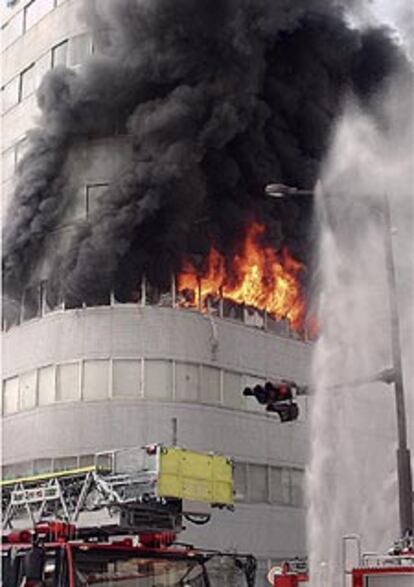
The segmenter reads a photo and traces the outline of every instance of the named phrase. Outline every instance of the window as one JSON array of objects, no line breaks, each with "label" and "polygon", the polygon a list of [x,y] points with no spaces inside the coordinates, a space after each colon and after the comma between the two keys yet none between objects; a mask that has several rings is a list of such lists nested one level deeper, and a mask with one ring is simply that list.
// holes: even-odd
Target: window
[{"label": "window", "polygon": [[220,401],[220,370],[216,368],[203,365],[201,369],[201,379],[200,398],[201,402],[211,404],[218,404]]},{"label": "window", "polygon": [[5,473],[9,479],[14,479],[33,475],[33,461],[24,461],[26,462],[15,463],[4,468],[6,469]]},{"label": "window", "polygon": [[20,80],[19,76],[16,76],[6,84],[2,88],[2,112],[5,112],[17,104],[19,100],[19,88]]},{"label": "window", "polygon": [[93,466],[95,461],[95,455],[93,454],[87,454],[85,455],[81,455],[79,458],[79,467],[84,467]]},{"label": "window", "polygon": [[55,398],[55,369],[53,365],[40,368],[38,372],[38,405],[46,405],[54,402]]},{"label": "window", "polygon": [[88,400],[104,399],[108,397],[109,377],[109,360],[91,360],[89,361],[85,361],[84,366],[83,389],[83,399]]},{"label": "window", "polygon": [[40,20],[50,11],[54,8],[54,0],[33,0],[25,6],[24,11],[24,25],[23,27],[25,32],[38,22]]},{"label": "window", "polygon": [[200,369],[198,365],[177,362],[175,366],[175,396],[178,401],[197,401],[199,392],[199,373]]},{"label": "window", "polygon": [[291,504],[295,506],[303,507],[305,499],[304,498],[304,471],[297,469],[291,469],[290,473],[291,497]]},{"label": "window", "polygon": [[70,39],[69,44],[69,53],[68,64],[73,67],[82,64],[92,52],[92,40],[89,34],[85,33],[85,34],[78,35]]},{"label": "window", "polygon": [[33,471],[34,475],[43,474],[52,472],[52,459],[48,458],[38,458],[40,459],[35,459],[33,465]]},{"label": "window", "polygon": [[233,372],[224,372],[223,383],[223,405],[233,408],[237,409],[241,409],[243,404],[242,387],[242,379],[241,375]]},{"label": "window", "polygon": [[172,399],[172,363],[164,360],[147,360],[145,363],[145,397],[148,399],[159,399],[163,398],[168,399]]},{"label": "window", "polygon": [[35,370],[19,375],[19,389],[20,409],[23,410],[34,408],[36,404],[36,392],[37,376],[37,372],[38,371]]},{"label": "window", "polygon": [[25,70],[20,74],[19,93],[18,98],[20,103],[24,99],[30,94],[34,91],[34,83],[35,79],[34,72],[35,69],[33,64]]},{"label": "window", "polygon": [[249,486],[248,497],[249,501],[255,503],[264,502],[268,501],[268,467],[264,465],[249,464],[248,466]]},{"label": "window", "polygon": [[78,468],[77,467],[77,457],[63,457],[61,458],[57,458],[53,459],[53,471],[64,471],[74,469]]},{"label": "window", "polygon": [[270,501],[277,504],[288,504],[290,501],[289,472],[288,469],[280,467],[270,467],[270,486],[271,490]]},{"label": "window", "polygon": [[52,68],[56,67],[60,65],[66,66],[68,61],[68,41],[66,40],[52,48],[52,61],[51,59]]},{"label": "window", "polygon": [[57,365],[56,378],[56,395],[57,401],[62,401],[79,400],[79,389],[80,367],[79,363],[69,363],[65,364]]},{"label": "window", "polygon": [[39,316],[41,308],[40,289],[38,283],[28,288],[24,291],[23,300],[23,320],[29,320]]},{"label": "window", "polygon": [[247,465],[244,463],[235,462],[234,467],[234,477],[235,501],[245,501],[247,497]]},{"label": "window", "polygon": [[107,190],[109,184],[92,184],[86,186],[86,215],[88,216],[92,214],[98,208],[99,204],[99,199],[102,194]]},{"label": "window", "polygon": [[14,377],[4,381],[3,386],[3,414],[8,415],[14,413],[18,411],[18,398],[19,384],[18,377]]},{"label": "window", "polygon": [[140,395],[141,391],[141,361],[137,360],[113,360],[113,397],[136,397]]}]

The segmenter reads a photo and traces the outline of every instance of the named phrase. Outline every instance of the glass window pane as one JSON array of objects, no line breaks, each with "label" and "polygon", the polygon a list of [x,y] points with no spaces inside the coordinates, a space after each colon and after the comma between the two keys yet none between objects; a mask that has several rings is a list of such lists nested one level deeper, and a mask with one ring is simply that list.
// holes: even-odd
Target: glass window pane
[{"label": "glass window pane", "polygon": [[5,298],[3,301],[3,320],[7,329],[14,325],[19,324],[20,321],[21,305],[19,302],[11,299]]},{"label": "glass window pane", "polygon": [[199,392],[199,366],[194,364],[182,363],[177,362],[175,366],[175,396],[178,401],[197,401]]},{"label": "glass window pane", "polygon": [[95,455],[93,454],[87,454],[85,455],[81,455],[79,458],[79,467],[82,467],[93,466],[95,461]]},{"label": "glass window pane", "polygon": [[57,458],[53,459],[53,471],[63,471],[67,470],[76,469],[77,467],[77,457],[63,457],[61,458]]},{"label": "glass window pane", "polygon": [[18,411],[18,397],[19,386],[18,377],[14,377],[4,381],[3,386],[3,411],[4,415],[12,414]]},{"label": "glass window pane", "polygon": [[247,497],[247,467],[245,463],[240,463],[236,462],[234,465],[234,478],[235,500],[238,501],[245,501]]},{"label": "glass window pane", "polygon": [[83,391],[83,399],[87,400],[104,399],[108,397],[109,375],[109,361],[105,360],[93,360],[91,361],[85,361],[84,364]]},{"label": "glass window pane", "polygon": [[19,100],[19,95],[20,77],[18,76],[8,82],[2,89],[2,112],[5,112],[17,104]]},{"label": "glass window pane", "polygon": [[278,467],[271,467],[270,471],[271,499],[272,503],[286,504],[290,502],[289,472],[286,468]]},{"label": "glass window pane", "polygon": [[34,91],[34,84],[35,80],[34,71],[34,64],[28,68],[21,73],[20,76],[19,99],[21,101],[30,94]]},{"label": "glass window pane", "polygon": [[66,66],[68,59],[68,42],[67,40],[52,48],[52,68],[61,65]]},{"label": "glass window pane", "polygon": [[34,464],[33,461],[26,461],[24,462],[16,463],[8,467],[8,478],[14,479],[33,475]]},{"label": "glass window pane", "polygon": [[225,371],[223,379],[223,405],[233,408],[237,409],[241,409],[243,405],[242,386],[242,376],[239,374]]},{"label": "glass window pane", "polygon": [[147,360],[145,363],[145,397],[148,399],[159,399],[163,398],[168,399],[172,399],[172,363],[168,361],[158,360]]},{"label": "glass window pane", "polygon": [[19,386],[20,408],[22,410],[30,409],[36,406],[36,389],[37,373],[35,370],[19,375]]},{"label": "glass window pane", "polygon": [[248,464],[249,490],[249,502],[266,502],[268,499],[268,487],[267,466],[262,465]]},{"label": "glass window pane", "polygon": [[217,404],[220,402],[220,369],[203,365],[201,368],[201,380],[200,399],[202,403]]},{"label": "glass window pane", "polygon": [[24,30],[27,31],[30,27],[34,25],[50,11],[54,8],[54,0],[32,0],[24,9]]},{"label": "glass window pane", "polygon": [[38,405],[46,405],[54,402],[55,398],[55,370],[54,366],[48,366],[39,369],[38,374]]},{"label": "glass window pane", "polygon": [[113,360],[113,397],[138,397],[141,393],[141,360]]},{"label": "glass window pane", "polygon": [[303,507],[304,505],[304,471],[296,469],[290,469],[291,493],[291,504],[296,506]]},{"label": "glass window pane", "polygon": [[53,471],[52,466],[52,459],[48,458],[41,458],[35,460],[33,466],[33,472],[35,475],[40,474],[48,473]]},{"label": "glass window pane", "polygon": [[92,40],[89,34],[85,33],[74,37],[69,40],[69,66],[75,66],[83,63],[92,52]]},{"label": "glass window pane", "polygon": [[79,383],[80,365],[77,363],[69,363],[65,364],[57,365],[56,378],[56,395],[57,401],[65,401],[78,400],[80,396],[79,391]]}]

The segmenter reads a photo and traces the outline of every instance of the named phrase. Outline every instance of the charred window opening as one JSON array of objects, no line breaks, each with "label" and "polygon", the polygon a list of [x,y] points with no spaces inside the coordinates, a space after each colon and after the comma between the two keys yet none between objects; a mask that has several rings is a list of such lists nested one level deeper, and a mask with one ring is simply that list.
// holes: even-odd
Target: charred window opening
[{"label": "charred window opening", "polygon": [[23,295],[22,310],[22,319],[26,321],[40,316],[41,310],[41,291],[38,283],[30,287],[25,290]]}]

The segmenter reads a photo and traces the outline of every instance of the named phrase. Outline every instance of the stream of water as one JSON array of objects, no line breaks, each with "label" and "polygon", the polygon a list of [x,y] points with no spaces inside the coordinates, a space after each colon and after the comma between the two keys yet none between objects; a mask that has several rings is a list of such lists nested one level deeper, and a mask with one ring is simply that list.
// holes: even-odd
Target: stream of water
[{"label": "stream of water", "polygon": [[[317,219],[320,233],[319,248],[319,277],[320,281],[319,316],[321,335],[316,345],[313,364],[314,393],[311,421],[311,460],[308,477],[308,531],[311,583],[312,587],[343,587],[342,536],[359,534],[365,551],[385,551],[399,535],[396,465],[396,418],[393,386],[378,381],[362,384],[392,365],[390,337],[389,291],[384,250],[384,231],[391,229],[384,224],[383,205],[386,196],[391,208],[394,256],[396,268],[408,429],[411,445],[413,441],[413,344],[413,197],[413,152],[409,132],[412,114],[403,100],[391,92],[384,100],[384,119],[388,122],[385,130],[349,102],[339,123],[317,193]],[[404,107],[407,127],[403,128]],[[349,567],[356,561],[348,560]]]}]

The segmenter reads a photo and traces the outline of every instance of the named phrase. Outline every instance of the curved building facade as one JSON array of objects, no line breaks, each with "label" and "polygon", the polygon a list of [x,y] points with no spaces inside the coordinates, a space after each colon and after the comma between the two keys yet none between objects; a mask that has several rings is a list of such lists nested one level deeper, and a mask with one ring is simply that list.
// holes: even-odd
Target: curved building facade
[{"label": "curved building facade", "polygon": [[[307,399],[299,397],[300,413],[298,421],[281,424],[276,415],[266,414],[254,399],[242,397],[242,388],[271,379],[287,378],[303,384],[307,382],[311,345],[292,334],[285,324],[276,323],[261,314],[221,302],[207,314],[181,307],[173,279],[168,292],[155,292],[142,280],[134,300],[120,300],[113,291],[98,306],[72,305],[65,300],[50,301],[47,287],[48,265],[58,244],[61,250],[77,221],[88,216],[96,200],[128,157],[129,138],[120,136],[80,142],[72,148],[65,167],[72,199],[60,227],[49,237],[49,253],[39,267],[39,279],[27,288],[19,305],[4,317],[3,374],[3,465],[5,477],[69,468],[89,463],[96,452],[157,442],[229,455],[235,460],[236,512],[215,514],[208,528],[189,528],[184,538],[206,547],[253,552],[261,562],[260,578],[264,585],[265,569],[273,561],[305,553],[305,510],[303,485],[307,456]],[[3,10],[3,107],[2,186],[6,204],[12,198],[15,168],[24,150],[26,133],[36,120],[35,91],[43,74],[58,63],[77,68],[93,49],[91,38],[80,17],[82,0],[22,0]]]}]

